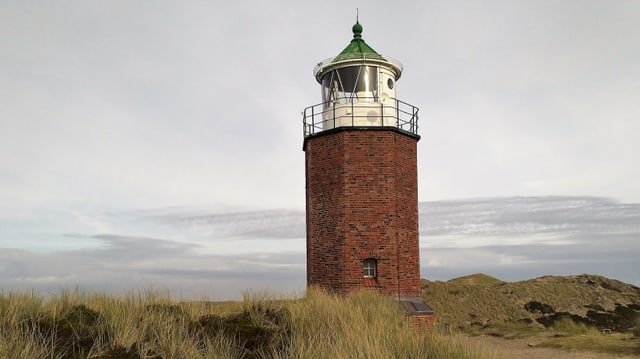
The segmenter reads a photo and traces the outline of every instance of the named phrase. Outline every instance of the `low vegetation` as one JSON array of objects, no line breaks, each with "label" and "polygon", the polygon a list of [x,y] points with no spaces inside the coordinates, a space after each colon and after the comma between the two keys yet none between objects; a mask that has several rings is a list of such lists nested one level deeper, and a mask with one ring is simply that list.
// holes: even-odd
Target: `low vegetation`
[{"label": "low vegetation", "polygon": [[597,351],[625,355],[640,355],[640,288],[600,276],[586,275],[563,277],[550,276],[512,283],[479,274],[442,282],[423,281],[422,296],[435,309],[438,326],[428,333],[418,333],[410,326],[393,299],[365,292],[339,297],[313,290],[300,299],[281,299],[263,295],[247,295],[242,302],[180,302],[153,292],[140,292],[121,297],[67,290],[47,298],[34,293],[0,293],[0,359],[9,358],[101,359],[256,358],[497,358],[496,354],[470,344],[464,335],[489,335],[507,339],[526,338],[530,346],[541,346],[573,351]]},{"label": "low vegetation", "polygon": [[482,274],[477,274],[445,281],[447,282],[422,280],[422,295],[438,314],[438,320],[441,324],[457,328],[465,328],[481,326],[488,323],[520,323],[540,328],[552,326],[555,321],[567,317],[593,325],[601,329],[609,329],[620,332],[633,328],[640,315],[640,288],[615,280],[595,275],[559,276],[547,276],[519,282],[507,282]]},{"label": "low vegetation", "polygon": [[150,292],[118,297],[76,291],[63,293],[46,299],[36,293],[8,293],[0,295],[0,358],[57,358],[64,359],[93,358],[97,359],[118,358],[122,359],[219,358],[494,358],[492,354],[459,341],[453,337],[434,333],[416,333],[409,325],[392,299],[365,292],[343,297],[338,297],[315,291],[310,292],[303,298],[295,300],[277,300],[263,296],[248,295],[242,302],[178,302]]},{"label": "low vegetation", "polygon": [[594,326],[586,324],[582,322],[576,322],[569,318],[564,318],[554,323],[553,332],[540,342],[540,346],[556,348],[572,351],[582,351],[586,350],[604,352],[613,354],[628,355],[636,355],[640,354],[640,341],[630,333],[603,332],[599,330]]},{"label": "low vegetation", "polygon": [[559,276],[547,276],[520,282],[507,282],[482,274],[477,274],[454,279],[444,282],[422,280],[423,296],[434,309],[441,327],[474,335],[490,335],[507,339],[530,338],[531,346],[543,346],[575,351],[592,351],[626,355],[640,355],[640,288],[618,281],[595,275]]}]

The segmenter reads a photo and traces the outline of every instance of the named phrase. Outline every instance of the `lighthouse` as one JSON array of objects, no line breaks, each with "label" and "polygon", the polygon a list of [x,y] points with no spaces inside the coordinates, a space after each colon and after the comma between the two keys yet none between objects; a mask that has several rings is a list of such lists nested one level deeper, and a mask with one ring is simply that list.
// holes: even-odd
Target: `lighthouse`
[{"label": "lighthouse", "polygon": [[418,108],[397,98],[397,83],[404,69],[399,61],[377,52],[365,42],[362,36],[363,28],[357,21],[352,27],[353,37],[347,46],[337,56],[321,61],[313,70],[313,74],[321,89],[322,102],[304,109],[303,116],[306,192],[307,283],[308,287],[319,287],[336,294],[346,294],[355,290],[367,289],[398,298],[410,315],[433,317],[433,312],[420,298],[420,275],[417,176]]}]

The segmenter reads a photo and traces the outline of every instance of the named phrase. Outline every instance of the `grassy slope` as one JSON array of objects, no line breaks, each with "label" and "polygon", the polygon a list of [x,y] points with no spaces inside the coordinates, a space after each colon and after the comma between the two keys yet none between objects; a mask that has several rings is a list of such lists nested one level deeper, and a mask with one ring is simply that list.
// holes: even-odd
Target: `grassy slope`
[{"label": "grassy slope", "polygon": [[[422,280],[422,295],[435,310],[439,326],[443,328],[462,329],[474,334],[482,334],[509,338],[528,337],[536,345],[565,349],[571,351],[605,352],[616,355],[640,355],[640,288],[618,281],[595,275],[559,276],[546,276],[529,280],[509,283],[483,274],[476,274],[443,282]],[[603,335],[602,328],[613,328],[613,334]]]},{"label": "grassy slope", "polygon": [[532,313],[524,308],[526,304],[534,301],[551,306],[555,312],[566,312],[584,317],[589,309],[604,313],[614,311],[617,303],[623,305],[640,305],[640,288],[615,280],[596,275],[556,276],[547,276],[519,282],[507,282],[482,274],[476,274],[443,282],[422,280],[422,294],[426,301],[434,308],[440,324],[455,327],[468,327],[474,323],[534,321],[544,315],[540,313]]}]

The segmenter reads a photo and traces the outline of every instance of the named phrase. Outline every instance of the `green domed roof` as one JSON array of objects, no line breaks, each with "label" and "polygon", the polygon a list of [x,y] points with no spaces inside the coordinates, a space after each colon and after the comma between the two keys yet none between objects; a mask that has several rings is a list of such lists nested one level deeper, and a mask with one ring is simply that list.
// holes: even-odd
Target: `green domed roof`
[{"label": "green domed roof", "polygon": [[384,57],[369,46],[362,38],[362,32],[363,28],[357,20],[352,28],[353,34],[353,38],[347,47],[341,53],[334,57],[326,59],[318,63],[314,68],[313,72],[316,79],[319,83],[322,83],[322,77],[328,72],[338,68],[353,66],[355,63],[360,64],[367,63],[385,67],[394,72],[396,81],[400,78],[403,68],[401,63],[397,60],[386,56]]},{"label": "green domed roof", "polygon": [[385,60],[384,58],[368,45],[364,41],[361,36],[363,28],[358,22],[352,26],[353,38],[348,46],[337,56],[332,61],[332,63],[348,60],[359,59],[367,58],[368,59]]}]

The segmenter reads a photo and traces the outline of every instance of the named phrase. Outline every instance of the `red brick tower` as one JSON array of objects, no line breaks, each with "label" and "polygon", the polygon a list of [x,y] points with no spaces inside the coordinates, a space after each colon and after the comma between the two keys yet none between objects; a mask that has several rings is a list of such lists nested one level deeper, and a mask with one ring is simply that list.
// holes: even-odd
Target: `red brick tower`
[{"label": "red brick tower", "polygon": [[304,148],[306,163],[307,284],[324,288],[335,293],[344,294],[357,289],[369,288],[400,299],[410,312],[412,307],[419,311],[431,311],[419,297],[420,289],[417,176],[417,143],[420,137],[417,133],[418,108],[396,99],[396,82],[401,76],[402,66],[398,61],[379,54],[366,44],[361,36],[362,26],[357,22],[353,27],[353,41],[337,56],[323,61],[315,67],[314,74],[322,89],[322,103],[304,109]]}]

